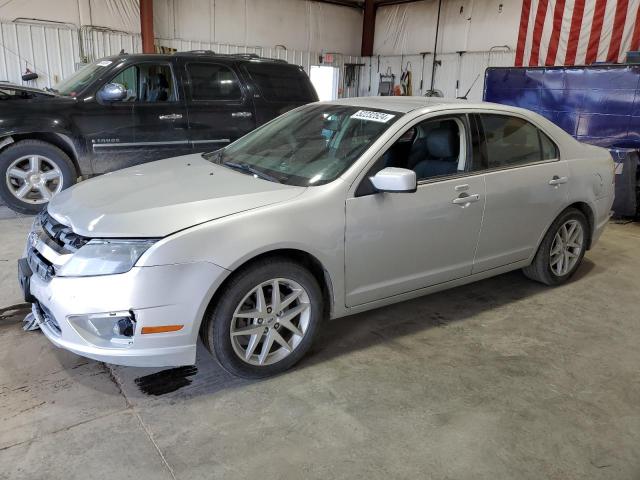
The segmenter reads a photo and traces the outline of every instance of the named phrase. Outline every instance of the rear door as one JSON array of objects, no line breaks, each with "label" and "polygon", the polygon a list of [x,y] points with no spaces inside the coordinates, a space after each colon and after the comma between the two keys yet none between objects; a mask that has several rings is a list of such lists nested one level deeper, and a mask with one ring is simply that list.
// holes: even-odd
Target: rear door
[{"label": "rear door", "polygon": [[486,207],[473,272],[477,273],[528,259],[534,252],[542,235],[568,201],[567,185],[569,173],[568,165],[559,156],[559,149],[547,135],[526,119],[518,116],[494,113],[484,114],[475,116],[484,135],[483,152],[485,157],[486,179]]},{"label": "rear door", "polygon": [[190,140],[195,151],[206,151],[220,148],[248,133],[256,127],[255,114],[251,97],[232,67],[220,62],[208,61],[204,58],[186,62],[184,67],[188,104],[187,104]]},{"label": "rear door", "polygon": [[296,65],[271,61],[267,62],[261,61],[243,62],[242,69],[250,80],[254,102],[256,109],[256,122],[258,126],[296,107],[318,100],[315,90],[308,77],[302,68]]}]

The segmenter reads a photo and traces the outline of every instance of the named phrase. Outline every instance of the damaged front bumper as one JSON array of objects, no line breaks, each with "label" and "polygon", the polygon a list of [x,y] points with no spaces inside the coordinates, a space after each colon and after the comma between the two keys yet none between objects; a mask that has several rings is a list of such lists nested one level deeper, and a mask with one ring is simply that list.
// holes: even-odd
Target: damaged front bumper
[{"label": "damaged front bumper", "polygon": [[[135,267],[127,273],[107,276],[72,278],[55,277],[47,281],[34,274],[30,280],[30,293],[35,299],[32,312],[42,331],[53,344],[83,356],[108,363],[130,366],[151,367],[189,365],[194,364],[198,331],[208,300],[226,275],[226,270],[209,263],[198,263],[148,267]],[[145,327],[161,327],[168,325],[181,325],[178,331],[148,334],[142,332]],[[116,327],[124,319],[128,319],[132,326],[129,337]]]}]

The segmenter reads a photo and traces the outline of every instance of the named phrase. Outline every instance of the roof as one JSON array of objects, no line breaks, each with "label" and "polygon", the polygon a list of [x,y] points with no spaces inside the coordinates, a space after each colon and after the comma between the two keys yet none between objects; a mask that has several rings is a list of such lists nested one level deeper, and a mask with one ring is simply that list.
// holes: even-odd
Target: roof
[{"label": "roof", "polygon": [[172,53],[154,53],[150,54],[138,53],[128,53],[110,56],[104,58],[109,59],[114,61],[130,59],[138,60],[142,59],[147,60],[151,59],[166,60],[174,57],[203,58],[221,60],[245,61],[274,63],[283,64],[288,64],[288,62],[282,59],[276,59],[261,57],[255,54],[247,53],[226,54],[222,53],[217,53],[207,50],[195,50],[191,51],[180,51]]},{"label": "roof", "polygon": [[363,108],[382,109],[405,114],[418,109],[424,109],[432,111],[453,109],[457,107],[466,107],[472,109],[482,111],[492,111],[516,113],[530,117],[534,115],[541,118],[538,114],[522,108],[508,105],[489,102],[477,102],[460,99],[451,99],[431,97],[409,96],[370,96],[368,97],[357,97],[341,99],[324,103],[342,105],[346,105]]},{"label": "roof", "polygon": [[328,102],[329,103],[354,106],[366,108],[376,108],[399,112],[406,113],[419,108],[428,107],[437,107],[455,104],[469,104],[467,100],[448,99],[432,97],[412,96],[370,96],[368,97],[360,97],[346,98]]}]

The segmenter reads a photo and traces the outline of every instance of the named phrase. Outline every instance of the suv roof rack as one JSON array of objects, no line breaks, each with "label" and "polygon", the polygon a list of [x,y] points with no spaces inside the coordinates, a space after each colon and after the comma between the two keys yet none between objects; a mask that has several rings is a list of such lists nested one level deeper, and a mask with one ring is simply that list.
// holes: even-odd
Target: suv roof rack
[{"label": "suv roof rack", "polygon": [[211,50],[191,50],[189,51],[178,51],[173,53],[176,55],[184,54],[199,55],[205,55],[225,57],[235,58],[250,59],[257,59],[276,62],[283,63],[289,63],[283,59],[278,59],[263,57],[255,53],[217,53]]}]

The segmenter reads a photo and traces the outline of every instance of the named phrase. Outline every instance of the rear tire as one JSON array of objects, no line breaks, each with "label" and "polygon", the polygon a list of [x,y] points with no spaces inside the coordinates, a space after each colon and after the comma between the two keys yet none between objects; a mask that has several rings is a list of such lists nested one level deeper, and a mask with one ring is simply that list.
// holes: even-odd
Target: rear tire
[{"label": "rear tire", "polygon": [[532,263],[523,269],[523,273],[529,278],[550,286],[563,284],[570,279],[580,265],[585,254],[589,233],[589,224],[585,215],[581,211],[574,208],[569,208],[560,214],[552,224],[542,241]]},{"label": "rear tire", "polygon": [[35,214],[45,208],[51,197],[74,184],[77,179],[77,175],[75,167],[69,156],[56,146],[40,140],[22,140],[9,146],[0,153],[0,198],[14,211],[25,214]]},{"label": "rear tire", "polygon": [[323,310],[323,299],[321,289],[313,275],[301,265],[285,259],[265,259],[235,273],[224,289],[214,307],[205,317],[201,332],[205,345],[214,355],[223,368],[234,375],[251,379],[273,376],[290,368],[300,360],[309,350],[317,333]]}]

